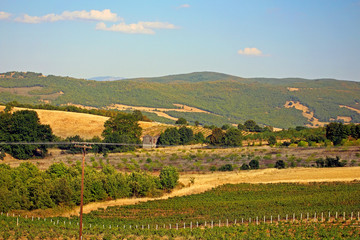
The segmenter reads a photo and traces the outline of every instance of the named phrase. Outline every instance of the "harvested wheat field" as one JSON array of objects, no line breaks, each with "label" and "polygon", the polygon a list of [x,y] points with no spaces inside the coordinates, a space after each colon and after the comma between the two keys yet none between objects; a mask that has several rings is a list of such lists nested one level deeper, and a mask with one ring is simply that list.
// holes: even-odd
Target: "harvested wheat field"
[{"label": "harvested wheat field", "polygon": [[[166,199],[171,197],[188,195],[201,193],[221,185],[226,184],[251,183],[278,183],[283,182],[300,183],[319,182],[342,181],[347,181],[360,180],[360,167],[347,167],[343,168],[308,168],[274,169],[253,170],[236,172],[220,172],[204,174],[185,174],[180,176],[180,181],[184,186],[183,188],[174,190],[174,191],[159,198],[135,198],[114,200],[103,202],[91,203],[84,206],[83,213],[88,213],[99,208],[106,208],[110,206],[114,206],[129,205],[147,201],[162,199]],[[70,212],[63,215],[65,216],[78,215],[79,211],[79,207]],[[194,179],[194,184],[190,184],[190,179]]]},{"label": "harvested wheat field", "polygon": [[[94,137],[100,137],[104,129],[104,122],[110,118],[107,117],[89,114],[70,112],[51,110],[33,109],[29,109],[30,110],[36,111],[39,117],[41,124],[51,125],[50,126],[56,136],[64,138],[77,135],[84,139],[90,139]],[[143,131],[143,135],[149,134],[152,135],[158,135],[167,128],[171,125],[153,122],[144,122],[140,121],[139,124]],[[20,108],[16,107],[12,111],[29,110],[25,108]],[[0,106],[0,111],[4,110],[5,106]]]}]

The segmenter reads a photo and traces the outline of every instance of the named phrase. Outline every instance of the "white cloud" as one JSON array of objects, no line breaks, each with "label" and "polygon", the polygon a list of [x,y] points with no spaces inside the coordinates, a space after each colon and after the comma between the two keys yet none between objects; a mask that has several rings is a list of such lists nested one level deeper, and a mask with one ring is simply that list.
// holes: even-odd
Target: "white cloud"
[{"label": "white cloud", "polygon": [[0,11],[0,20],[6,19],[10,18],[11,14],[9,13]]},{"label": "white cloud", "polygon": [[190,8],[190,5],[188,4],[184,4],[182,5],[181,5],[178,7],[176,8]]},{"label": "white cloud", "polygon": [[96,29],[98,30],[109,31],[119,32],[131,34],[155,34],[155,31],[152,29],[174,29],[177,27],[174,25],[169,23],[159,22],[140,22],[131,24],[127,24],[123,22],[118,24],[113,24],[112,26],[108,27],[107,27],[105,23],[101,22],[96,25]]},{"label": "white cloud", "polygon": [[21,17],[16,18],[15,20],[21,22],[27,23],[31,23],[52,22],[68,20],[82,20],[105,21],[110,21],[114,22],[122,20],[122,18],[118,17],[116,13],[112,13],[109,9],[105,9],[102,11],[95,10],[85,11],[86,10],[78,11],[69,12],[71,11],[65,11],[61,14],[60,15],[54,14],[53,13],[42,16],[30,16],[26,14],[25,14]]},{"label": "white cloud", "polygon": [[242,50],[241,48],[238,52],[238,54],[243,55],[261,56],[264,56],[262,52],[259,49],[255,48],[245,48]]}]

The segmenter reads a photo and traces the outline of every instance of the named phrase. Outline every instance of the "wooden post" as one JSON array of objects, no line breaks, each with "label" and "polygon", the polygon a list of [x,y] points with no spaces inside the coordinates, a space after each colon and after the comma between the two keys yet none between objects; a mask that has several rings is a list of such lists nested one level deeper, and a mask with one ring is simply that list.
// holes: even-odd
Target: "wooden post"
[{"label": "wooden post", "polygon": [[83,223],[82,225],[83,217],[83,202],[84,184],[84,169],[85,161],[86,149],[91,149],[91,146],[81,145],[75,145],[75,147],[82,148],[83,152],[82,165],[81,185],[81,191],[80,208],[80,216],[79,233],[79,240],[82,240],[82,233]]}]

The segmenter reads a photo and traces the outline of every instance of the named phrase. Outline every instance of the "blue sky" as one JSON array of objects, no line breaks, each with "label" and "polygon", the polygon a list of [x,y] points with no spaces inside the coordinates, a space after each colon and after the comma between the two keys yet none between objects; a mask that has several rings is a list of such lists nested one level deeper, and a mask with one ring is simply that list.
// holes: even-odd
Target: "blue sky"
[{"label": "blue sky", "polygon": [[109,1],[78,0],[74,1],[0,0],[0,72],[15,71],[31,71],[64,76],[87,78],[98,76],[141,77],[149,77],[203,71],[214,71],[244,77],[278,77],[333,78],[360,81],[360,0],[206,0],[164,0],[160,1],[136,0],[123,1],[119,0]]}]

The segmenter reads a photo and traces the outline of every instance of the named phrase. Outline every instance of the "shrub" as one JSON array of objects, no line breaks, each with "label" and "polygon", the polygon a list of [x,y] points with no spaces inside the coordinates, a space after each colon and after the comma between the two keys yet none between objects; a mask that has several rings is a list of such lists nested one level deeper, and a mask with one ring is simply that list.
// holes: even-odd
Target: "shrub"
[{"label": "shrub", "polygon": [[178,183],[179,176],[178,171],[175,167],[171,166],[167,166],[162,169],[160,173],[160,182],[163,188],[164,189],[169,191],[170,190],[174,188]]},{"label": "shrub", "polygon": [[275,168],[280,169],[284,169],[285,167],[285,162],[282,160],[278,160],[277,162],[276,160],[275,167]]},{"label": "shrub", "polygon": [[254,159],[250,161],[249,164],[250,168],[253,169],[259,169],[259,161]]},{"label": "shrub", "polygon": [[244,163],[243,163],[240,169],[243,170],[249,170],[250,168],[248,164]]},{"label": "shrub", "polygon": [[218,170],[221,171],[233,171],[233,166],[230,164],[226,164],[220,167],[219,168]]}]

